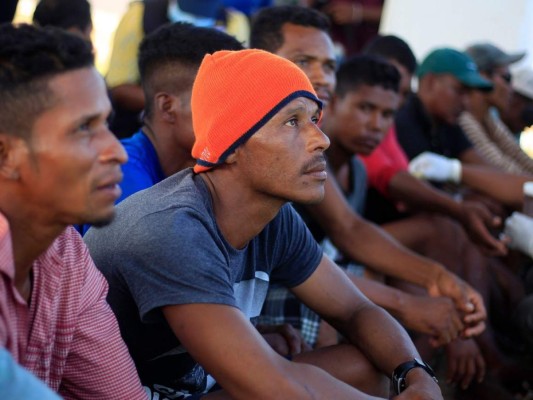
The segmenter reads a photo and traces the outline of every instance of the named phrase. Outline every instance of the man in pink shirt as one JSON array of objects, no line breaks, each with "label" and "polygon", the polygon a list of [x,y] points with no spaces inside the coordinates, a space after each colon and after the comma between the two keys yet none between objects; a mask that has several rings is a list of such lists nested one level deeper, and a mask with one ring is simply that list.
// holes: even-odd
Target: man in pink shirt
[{"label": "man in pink shirt", "polygon": [[[146,398],[132,361],[121,338],[116,320],[106,301],[107,283],[95,267],[81,238],[69,225],[79,223],[105,224],[114,216],[114,201],[120,194],[121,166],[126,160],[125,151],[107,128],[106,122],[110,109],[104,82],[93,66],[93,56],[90,44],[77,37],[55,29],[45,30],[25,25],[0,27],[0,157],[0,301],[0,346],[8,350],[15,361],[27,369],[64,397],[77,399]],[[0,393],[6,393],[5,388],[0,387]]]}]

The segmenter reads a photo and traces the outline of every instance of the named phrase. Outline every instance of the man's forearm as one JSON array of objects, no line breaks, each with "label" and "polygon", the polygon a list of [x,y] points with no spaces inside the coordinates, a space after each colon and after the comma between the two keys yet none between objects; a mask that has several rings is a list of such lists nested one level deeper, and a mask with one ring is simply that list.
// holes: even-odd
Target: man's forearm
[{"label": "man's forearm", "polygon": [[307,206],[307,210],[320,225],[332,242],[344,255],[353,260],[361,263],[383,274],[407,281],[428,288],[432,286],[443,267],[433,261],[417,255],[402,245],[381,228],[365,220],[351,209],[334,179],[327,179],[325,189],[325,197],[321,203],[313,206]]},{"label": "man's forearm", "polygon": [[389,376],[398,365],[419,356],[417,351],[409,336],[403,327],[381,308],[373,304],[369,303],[365,307],[360,307],[356,314],[345,325],[339,324],[334,321],[328,321],[348,339],[352,343],[356,345],[377,368]]},{"label": "man's forearm", "polygon": [[430,288],[444,268],[436,262],[415,253],[404,246],[388,233],[379,227],[367,221],[364,221],[356,227],[337,232],[334,236],[330,236],[333,242],[343,254],[382,274],[410,282],[425,288]]},{"label": "man's forearm", "polygon": [[412,176],[407,171],[403,171],[396,174],[391,180],[389,186],[389,190],[392,197],[396,199],[404,202],[414,209],[440,213],[458,220],[461,220],[461,205],[447,194],[432,187],[428,184]]},{"label": "man's forearm", "polygon": [[462,171],[462,182],[469,187],[487,195],[500,202],[517,210],[521,209],[523,205],[523,184],[528,181],[533,181],[533,176],[511,174],[493,170],[483,166],[476,166],[467,164],[463,164]]}]

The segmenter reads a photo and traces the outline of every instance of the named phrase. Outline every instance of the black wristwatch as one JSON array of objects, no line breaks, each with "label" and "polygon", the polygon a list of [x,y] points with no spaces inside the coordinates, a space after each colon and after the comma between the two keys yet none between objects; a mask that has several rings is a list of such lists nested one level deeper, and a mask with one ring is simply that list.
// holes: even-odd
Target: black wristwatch
[{"label": "black wristwatch", "polygon": [[394,371],[392,375],[392,381],[393,389],[398,396],[407,387],[406,382],[406,378],[407,374],[411,369],[416,368],[421,368],[425,371],[432,377],[435,382],[439,382],[438,381],[432,368],[426,363],[416,358],[413,359],[413,360],[405,362],[399,365]]}]

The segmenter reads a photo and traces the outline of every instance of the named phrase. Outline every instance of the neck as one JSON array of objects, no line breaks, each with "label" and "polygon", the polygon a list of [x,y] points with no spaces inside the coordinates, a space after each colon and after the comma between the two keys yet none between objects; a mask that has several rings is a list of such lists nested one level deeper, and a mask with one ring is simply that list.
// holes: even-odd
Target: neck
[{"label": "neck", "polygon": [[469,96],[468,106],[468,110],[479,123],[483,124],[487,113],[490,107],[490,105],[486,98],[485,94],[478,91],[473,91]]},{"label": "neck", "polygon": [[[63,225],[52,225],[43,220],[37,213],[28,212],[28,210],[20,211],[20,207],[16,211],[8,206],[4,208],[4,204],[10,204],[2,201],[1,206],[2,212],[8,220],[12,242],[15,271],[15,286],[24,299],[28,301],[31,294],[31,274],[34,261],[45,252],[66,227]],[[21,205],[24,202],[12,200],[9,203]]]},{"label": "neck", "polygon": [[162,170],[165,176],[167,177],[181,170],[194,165],[194,159],[192,158],[190,149],[185,149],[173,140],[171,129],[179,129],[179,128],[163,126],[154,122],[153,126],[149,123],[147,121],[143,127],[143,130],[155,149]]},{"label": "neck", "polygon": [[246,186],[242,179],[236,179],[222,166],[213,171],[204,172],[200,175],[204,180],[210,193],[217,225],[228,243],[236,249],[243,248],[251,240],[261,232],[268,223],[274,219],[285,201],[280,199],[274,199],[265,195],[255,192]]}]

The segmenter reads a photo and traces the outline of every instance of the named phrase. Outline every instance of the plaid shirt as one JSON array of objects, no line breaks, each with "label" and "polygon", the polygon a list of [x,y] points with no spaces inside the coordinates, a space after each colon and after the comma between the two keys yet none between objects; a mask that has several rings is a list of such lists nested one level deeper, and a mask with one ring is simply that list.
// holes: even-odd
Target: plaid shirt
[{"label": "plaid shirt", "polygon": [[67,228],[33,264],[33,280],[30,304],[26,303],[14,286],[15,269],[8,223],[0,212],[0,345],[6,348],[17,362],[32,372],[66,399],[146,399],[147,395],[140,383],[134,366],[126,347],[121,338],[116,320],[106,301],[108,287],[105,280],[95,267],[81,238],[73,228]]}]

